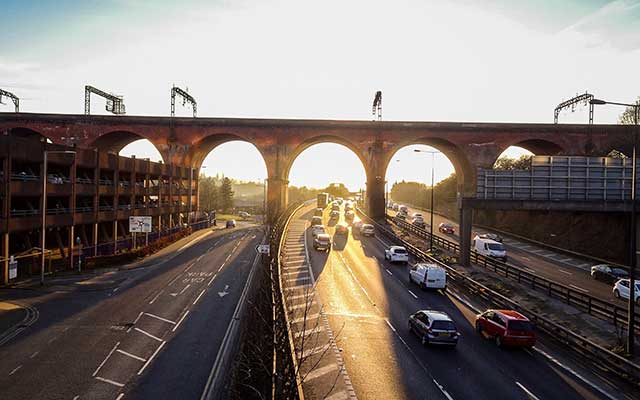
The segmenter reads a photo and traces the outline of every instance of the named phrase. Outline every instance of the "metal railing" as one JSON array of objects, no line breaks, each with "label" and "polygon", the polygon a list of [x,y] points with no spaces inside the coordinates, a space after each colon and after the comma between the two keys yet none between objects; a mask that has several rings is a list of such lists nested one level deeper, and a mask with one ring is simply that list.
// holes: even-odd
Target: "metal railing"
[{"label": "metal railing", "polygon": [[[620,306],[590,295],[565,285],[543,277],[523,269],[495,259],[481,255],[475,251],[471,251],[471,262],[493,272],[545,293],[550,297],[558,299],[580,310],[600,319],[611,322],[616,326],[621,325],[625,327],[628,325],[627,320],[628,311],[626,306]],[[429,232],[400,219],[391,217],[386,218],[402,229],[425,239],[429,240]],[[433,239],[434,245],[456,254],[461,253],[459,244],[434,235]],[[635,316],[637,333],[640,333],[640,314],[636,312]]]},{"label": "metal railing", "polygon": [[11,180],[28,181],[39,181],[40,177],[36,175],[23,173],[15,173],[11,174]]},{"label": "metal railing", "polygon": [[608,350],[584,337],[577,334],[544,317],[491,289],[468,277],[409,243],[401,239],[392,231],[368,217],[362,211],[358,210],[369,222],[375,225],[377,230],[403,246],[414,256],[421,260],[438,264],[446,270],[448,279],[453,285],[462,289],[476,297],[483,299],[495,308],[506,308],[513,309],[527,316],[539,329],[579,354],[588,358],[598,368],[612,371],[618,375],[636,384],[640,381],[640,366]]}]

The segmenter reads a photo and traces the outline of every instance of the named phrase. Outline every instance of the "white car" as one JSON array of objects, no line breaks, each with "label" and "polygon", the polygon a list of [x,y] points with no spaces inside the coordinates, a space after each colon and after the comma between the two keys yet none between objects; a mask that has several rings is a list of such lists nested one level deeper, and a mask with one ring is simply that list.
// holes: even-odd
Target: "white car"
[{"label": "white car", "polygon": [[242,211],[238,213],[239,217],[244,218],[242,219],[246,219],[250,217],[250,214],[246,212]]},{"label": "white car", "polygon": [[421,213],[415,213],[411,216],[415,219],[418,218],[422,219],[423,218],[423,214]]},{"label": "white car", "polygon": [[391,262],[395,262],[408,263],[409,259],[407,250],[401,246],[392,246],[385,250],[385,259]]},{"label": "white car", "polygon": [[375,232],[374,227],[373,225],[369,224],[362,224],[360,228],[360,231],[361,235],[366,236],[373,236]]},{"label": "white car", "polygon": [[[615,284],[613,288],[614,297],[618,298],[629,299],[630,290],[629,289],[629,279],[619,279]],[[635,279],[635,293],[634,300],[636,304],[640,305],[640,282]]]},{"label": "white car", "polygon": [[312,233],[312,235],[314,238],[320,234],[322,234],[326,233],[323,225],[314,225],[311,227]]}]

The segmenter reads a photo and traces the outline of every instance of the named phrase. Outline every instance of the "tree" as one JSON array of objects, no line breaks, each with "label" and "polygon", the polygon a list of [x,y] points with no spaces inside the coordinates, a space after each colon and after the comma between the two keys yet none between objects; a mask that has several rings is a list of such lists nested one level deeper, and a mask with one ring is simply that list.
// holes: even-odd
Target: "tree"
[{"label": "tree", "polygon": [[320,192],[326,192],[335,197],[339,197],[346,198],[350,196],[350,192],[343,183],[332,183],[324,189],[320,190]]},{"label": "tree", "polygon": [[517,159],[505,156],[498,158],[494,165],[494,169],[499,170],[529,170],[531,167],[532,155],[522,155]]},{"label": "tree", "polygon": [[216,210],[219,206],[218,188],[216,184],[216,177],[207,177],[201,174],[199,182],[199,196],[201,208],[206,211]]},{"label": "tree", "polygon": [[[634,114],[636,111],[636,107],[627,107],[624,112],[620,115],[619,119],[619,123],[621,124],[632,125],[636,123],[635,117]],[[640,105],[640,97],[638,97],[638,98],[635,103],[635,104]],[[640,115],[638,117],[640,120]]]},{"label": "tree", "polygon": [[219,191],[219,199],[220,205],[224,213],[225,212],[229,212],[233,207],[233,200],[234,192],[232,188],[232,183],[229,178],[225,177],[222,181]]}]

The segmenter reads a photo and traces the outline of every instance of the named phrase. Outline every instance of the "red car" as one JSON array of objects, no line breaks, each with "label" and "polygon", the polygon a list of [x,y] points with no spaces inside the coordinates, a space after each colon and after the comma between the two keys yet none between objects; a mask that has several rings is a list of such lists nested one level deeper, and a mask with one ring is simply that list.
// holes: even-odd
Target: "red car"
[{"label": "red car", "polygon": [[438,228],[441,233],[452,234],[456,233],[455,232],[453,225],[452,225],[448,223],[440,223]]},{"label": "red car", "polygon": [[478,333],[483,334],[494,339],[498,347],[507,346],[514,346],[531,347],[535,345],[536,338],[532,323],[524,315],[512,310],[488,310],[483,313],[476,316],[475,326]]}]

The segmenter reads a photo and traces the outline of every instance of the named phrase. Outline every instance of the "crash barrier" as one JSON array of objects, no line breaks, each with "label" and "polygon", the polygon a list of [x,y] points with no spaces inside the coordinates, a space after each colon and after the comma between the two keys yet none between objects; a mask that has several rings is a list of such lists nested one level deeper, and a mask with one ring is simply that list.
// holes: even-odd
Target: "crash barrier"
[{"label": "crash barrier", "polygon": [[375,226],[377,230],[404,247],[416,258],[439,265],[447,271],[447,277],[449,282],[468,293],[489,303],[494,308],[504,308],[516,310],[526,316],[535,324],[536,328],[544,332],[571,349],[592,361],[593,365],[601,369],[612,371],[621,377],[637,385],[640,383],[640,365],[634,363],[571,331],[515,302],[468,277],[446,264],[431,256],[409,243],[401,239],[391,230],[373,220],[359,210],[362,216]]},{"label": "crash barrier", "polygon": [[[503,276],[529,286],[534,289],[545,293],[550,297],[558,299],[580,310],[600,319],[610,322],[617,326],[628,327],[628,308],[608,302],[560,283],[551,280],[496,259],[484,256],[471,250],[471,262]],[[401,219],[390,217],[386,218],[405,231],[410,232],[429,241],[430,236],[429,232],[413,225]],[[434,245],[456,254],[460,254],[460,247],[458,243],[433,235]],[[640,314],[635,312],[635,331],[640,334]]]}]

